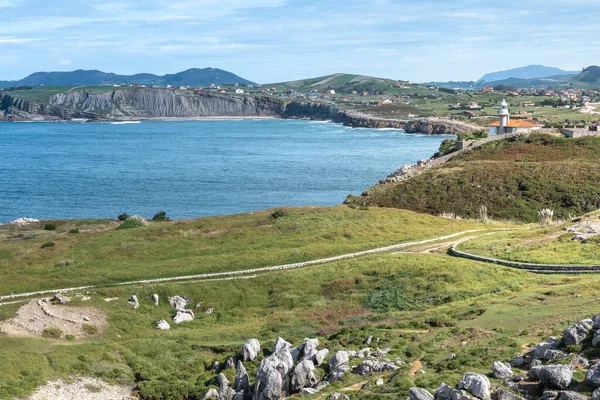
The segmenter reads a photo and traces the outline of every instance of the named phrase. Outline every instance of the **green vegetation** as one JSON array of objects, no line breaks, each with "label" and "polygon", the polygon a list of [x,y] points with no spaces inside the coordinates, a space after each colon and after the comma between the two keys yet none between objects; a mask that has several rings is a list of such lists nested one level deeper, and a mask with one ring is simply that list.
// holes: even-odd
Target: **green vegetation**
[{"label": "green vegetation", "polygon": [[124,221],[131,216],[129,214],[125,213],[118,215],[118,217],[117,217],[119,221]]},{"label": "green vegetation", "polygon": [[60,329],[56,328],[45,328],[42,333],[42,337],[45,338],[50,338],[57,339],[61,337],[62,336],[62,332]]},{"label": "green vegetation", "polygon": [[46,223],[44,226],[44,230],[47,230],[52,231],[56,230],[56,224],[50,223]]},{"label": "green vegetation", "polygon": [[170,219],[167,216],[165,211],[160,211],[154,215],[152,219],[154,221],[166,221]]},{"label": "green vegetation", "polygon": [[529,222],[538,222],[538,211],[547,208],[553,210],[555,219],[564,219],[570,215],[579,215],[596,210],[600,205],[600,173],[598,157],[600,153],[600,138],[568,139],[539,134],[531,134],[512,140],[495,141],[459,155],[443,164],[406,181],[373,187],[359,197],[349,197],[348,203],[358,205],[374,205],[382,207],[395,207],[433,214],[452,212],[466,218],[477,218],[477,210],[480,205],[487,205],[489,213],[493,218]]},{"label": "green vegetation", "polygon": [[574,234],[565,230],[565,225],[560,226],[546,227],[534,230],[518,231],[499,233],[492,236],[478,238],[461,244],[459,249],[474,254],[488,256],[506,260],[547,264],[588,265],[600,264],[600,237],[593,237],[585,241],[573,240]]},{"label": "green vegetation", "polygon": [[55,243],[53,242],[47,242],[43,244],[42,244],[40,248],[42,249],[54,247],[55,245]]},{"label": "green vegetation", "polygon": [[[137,216],[132,216],[130,217],[129,217],[121,224],[115,229],[119,230],[126,229],[138,228],[147,226],[147,222],[141,217]],[[153,220],[155,220],[154,217]]]},{"label": "green vegetation", "polygon": [[[102,334],[93,324],[82,327],[90,338],[58,340],[63,332],[47,331],[42,338],[20,338],[0,336],[0,368],[6,376],[0,384],[0,398],[24,397],[48,379],[78,375],[99,377],[110,383],[137,384],[144,398],[164,399],[201,398],[209,387],[216,387],[217,371],[210,369],[215,360],[223,364],[229,355],[239,355],[241,346],[249,337],[259,338],[263,349],[256,362],[244,363],[253,382],[260,360],[268,355],[277,335],[297,345],[306,337],[317,337],[329,350],[360,349],[366,336],[380,337],[379,348],[391,347],[390,358],[411,362],[421,358],[428,373],[414,377],[407,375],[408,365],[383,377],[388,384],[353,393],[353,398],[378,399],[405,397],[411,385],[434,389],[443,381],[455,383],[466,370],[488,373],[494,360],[508,360],[522,351],[522,346],[558,332],[572,322],[596,313],[598,276],[548,276],[452,257],[442,249],[424,254],[416,247],[413,253],[379,254],[292,270],[267,272],[246,279],[108,287],[90,291],[91,301],[68,304],[92,306],[106,313],[110,324]],[[52,255],[36,251],[35,239],[0,241],[0,256],[3,278],[1,291],[12,292],[46,285],[111,283],[129,278],[190,272],[224,271],[315,258],[466,230],[503,226],[444,219],[401,210],[372,208],[364,211],[343,207],[326,208],[285,208],[279,218],[272,217],[278,210],[230,216],[148,224],[144,229],[114,231],[115,223],[88,226],[79,236],[45,232],[61,244]],[[156,320],[170,320],[175,311],[166,303],[167,296],[181,295],[215,310],[211,315],[197,310],[195,320],[161,331],[154,328]],[[366,379],[349,373],[343,380],[324,390],[326,394]],[[537,237],[553,233],[558,227],[518,231]],[[12,317],[17,305],[0,306],[0,321]],[[0,235],[13,236],[28,227],[2,226]],[[57,259],[76,261],[60,268],[60,274],[52,274]],[[132,294],[137,294],[142,306],[135,310],[126,300]],[[155,292],[161,297],[157,308],[150,299]],[[107,303],[102,298],[118,296],[121,300]],[[328,373],[325,365],[317,369],[320,376]],[[234,370],[222,370],[232,380]]]},{"label": "green vegetation", "polygon": [[[405,242],[434,237],[470,229],[490,228],[473,221],[452,221],[401,210],[385,209],[354,210],[344,206],[329,208],[285,208],[286,217],[274,219],[270,216],[277,210],[268,210],[249,214],[155,223],[143,228],[114,230],[116,222],[104,225],[90,225],[78,235],[63,235],[60,231],[20,230],[16,227],[7,225],[0,227],[0,238],[19,237],[26,235],[37,236],[29,240],[0,240],[0,295],[4,294],[63,287],[90,285],[107,285],[123,281],[256,268],[310,260]],[[57,251],[48,252],[40,249],[41,245],[49,240],[55,242]],[[73,260],[67,265],[56,267],[63,260]],[[66,224],[60,227],[67,230],[71,227]]]}]

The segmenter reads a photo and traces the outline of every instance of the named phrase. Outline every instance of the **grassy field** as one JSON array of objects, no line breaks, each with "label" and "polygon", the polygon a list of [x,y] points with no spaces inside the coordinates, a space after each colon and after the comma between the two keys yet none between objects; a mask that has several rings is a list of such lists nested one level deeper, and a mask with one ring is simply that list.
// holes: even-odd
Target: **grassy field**
[{"label": "grassy field", "polygon": [[49,87],[38,86],[34,87],[30,87],[18,88],[14,90],[6,90],[3,92],[13,96],[25,99],[39,102],[43,104],[47,104],[51,97],[59,93],[67,93],[73,90],[84,90],[90,93],[105,93],[119,88],[108,86],[63,86]]},{"label": "grassy field", "polygon": [[[260,359],[267,356],[277,335],[297,345],[306,337],[318,337],[328,350],[361,349],[366,336],[380,337],[379,348],[391,347],[390,358],[410,362],[422,358],[427,374],[408,377],[408,365],[383,377],[387,384],[351,394],[352,398],[388,399],[406,396],[408,387],[415,385],[433,389],[443,381],[454,384],[465,371],[489,372],[493,361],[510,359],[522,351],[521,346],[539,341],[545,336],[559,332],[569,323],[597,312],[596,291],[600,276],[570,277],[533,275],[522,271],[451,257],[442,249],[429,254],[411,253],[381,254],[294,270],[264,273],[254,278],[224,281],[152,284],[91,290],[91,302],[75,301],[75,305],[92,305],[107,313],[110,325],[104,333],[80,340],[0,337],[0,398],[24,396],[49,379],[74,375],[97,376],[114,383],[137,384],[146,399],[198,399],[211,387],[216,387],[216,372],[209,369],[215,360],[223,363],[229,355],[238,354],[242,343],[253,336],[259,339],[264,349],[256,362],[245,364],[253,380]],[[8,247],[14,262],[3,264],[3,275],[11,270],[25,281],[41,281],[41,270],[55,268],[55,261],[72,257],[76,266],[97,258],[94,268],[64,268],[68,282],[96,283],[103,274],[113,276],[109,281],[154,271],[153,265],[184,265],[194,259],[195,268],[237,268],[238,263],[214,265],[216,258],[203,259],[202,250],[208,246],[224,260],[234,253],[236,259],[257,264],[296,260],[299,248],[303,258],[455,232],[482,226],[474,222],[447,220],[399,210],[334,208],[288,209],[289,214],[272,221],[268,212],[156,224],[143,228],[115,231],[116,223],[99,224],[96,220],[78,224],[79,234],[64,234],[75,222],[59,226],[56,232],[35,231],[42,238],[2,240],[4,256]],[[211,315],[198,312],[195,320],[160,332],[153,327],[155,321],[175,315],[164,299],[171,295],[181,295],[216,309]],[[45,267],[38,266],[46,253],[38,252],[39,244],[50,239],[57,243]],[[350,374],[326,390],[326,394],[368,378]],[[11,317],[19,305],[0,306],[0,321]],[[136,311],[125,301],[132,294],[138,295],[143,306]],[[5,290],[17,290],[22,283],[2,280]],[[150,295],[157,292],[163,300],[158,308],[151,304]],[[103,297],[121,297],[119,301],[106,303]],[[234,370],[223,371],[232,381]],[[27,261],[19,260],[20,254],[31,256]],[[324,366],[317,371],[322,376],[328,372]],[[113,264],[102,258],[118,257]],[[451,352],[457,357],[447,362]]]},{"label": "grassy field", "polygon": [[593,237],[584,242],[573,239],[574,234],[566,230],[566,225],[542,228],[534,230],[507,232],[496,234],[491,237],[483,237],[466,242],[460,245],[460,249],[478,255],[483,255],[506,260],[547,264],[591,265],[600,264],[600,249],[598,237]]},{"label": "grassy field", "polygon": [[[411,241],[430,238],[471,229],[483,229],[487,227],[472,221],[455,222],[394,209],[377,209],[361,210],[341,206],[330,208],[296,208],[284,209],[284,217],[275,219],[271,217],[274,210],[238,215],[156,223],[142,229],[117,230],[115,221],[58,221],[56,231],[43,230],[44,222],[24,230],[12,225],[0,226],[0,272],[3,278],[0,284],[0,295],[19,292],[86,285],[105,285],[126,281],[194,274],[229,271],[299,262]],[[43,243],[54,242],[54,247],[42,248]],[[80,229],[78,234],[68,233],[74,228]]]},{"label": "grassy field", "polygon": [[600,205],[600,172],[597,155],[600,151],[600,138],[568,139],[535,134],[527,138],[492,142],[457,156],[446,163],[431,169],[407,181],[374,187],[366,191],[363,196],[349,198],[350,204],[401,208],[433,214],[445,212],[453,212],[464,217],[476,217],[479,205],[486,205],[493,218],[531,222],[536,222],[539,209],[548,208],[554,210],[555,217],[565,219],[569,214],[579,215],[596,210]]}]

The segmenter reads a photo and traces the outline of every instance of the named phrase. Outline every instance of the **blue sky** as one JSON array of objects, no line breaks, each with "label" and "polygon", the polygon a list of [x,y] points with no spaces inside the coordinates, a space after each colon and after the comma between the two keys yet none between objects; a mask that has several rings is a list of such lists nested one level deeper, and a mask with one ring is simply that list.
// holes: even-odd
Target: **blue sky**
[{"label": "blue sky", "polygon": [[370,0],[315,1],[310,0],[57,0],[0,0],[0,80],[19,79],[33,72],[82,69],[96,69],[123,74],[146,72],[161,74],[177,72],[192,67],[215,67],[225,69],[251,80],[264,83],[318,76],[339,72],[345,72],[417,81],[478,79],[484,73],[532,64],[541,64],[573,70],[600,63],[599,0],[494,0],[414,0],[410,1]]}]

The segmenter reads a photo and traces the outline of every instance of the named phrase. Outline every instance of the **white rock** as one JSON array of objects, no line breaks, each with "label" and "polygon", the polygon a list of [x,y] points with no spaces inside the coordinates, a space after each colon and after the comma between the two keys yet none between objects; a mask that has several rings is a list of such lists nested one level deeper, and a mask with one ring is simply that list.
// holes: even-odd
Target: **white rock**
[{"label": "white rock", "polygon": [[257,358],[261,348],[259,343],[257,339],[250,339],[242,346],[242,351],[243,361],[253,361]]},{"label": "white rock", "polygon": [[157,294],[153,294],[152,296],[152,300],[155,306],[158,306],[159,304],[159,295]]},{"label": "white rock", "polygon": [[136,295],[132,295],[129,300],[129,303],[134,306],[134,309],[136,309],[140,307],[139,301],[137,296]]},{"label": "white rock", "polygon": [[162,330],[166,330],[170,329],[171,326],[170,325],[166,320],[160,320],[156,322],[157,328],[157,329]]},{"label": "white rock", "polygon": [[190,302],[190,301],[180,296],[171,296],[173,297],[168,297],[168,301],[171,306],[177,310],[185,310],[185,308]]},{"label": "white rock", "polygon": [[189,310],[181,311],[182,310],[178,311],[176,315],[173,319],[174,323],[178,324],[187,321],[193,321],[195,316],[194,315],[193,311]]}]

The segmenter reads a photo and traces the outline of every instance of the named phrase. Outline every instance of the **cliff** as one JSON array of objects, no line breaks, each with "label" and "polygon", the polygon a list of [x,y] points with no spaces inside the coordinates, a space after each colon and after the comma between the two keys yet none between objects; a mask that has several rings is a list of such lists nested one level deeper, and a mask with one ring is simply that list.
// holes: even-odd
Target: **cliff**
[{"label": "cliff", "polygon": [[47,105],[5,94],[0,94],[0,120],[10,121],[85,118],[93,120],[116,119],[228,117],[273,117],[291,119],[304,119],[327,120],[353,127],[374,128],[391,128],[404,129],[409,133],[444,134],[471,133],[482,128],[453,120],[431,119],[407,120],[378,118],[365,114],[340,110],[334,104],[324,103],[292,101],[264,96],[252,97],[207,93],[196,94],[188,91],[142,88],[126,88],[102,93],[91,93],[87,91],[77,91],[56,94],[50,98]]}]

